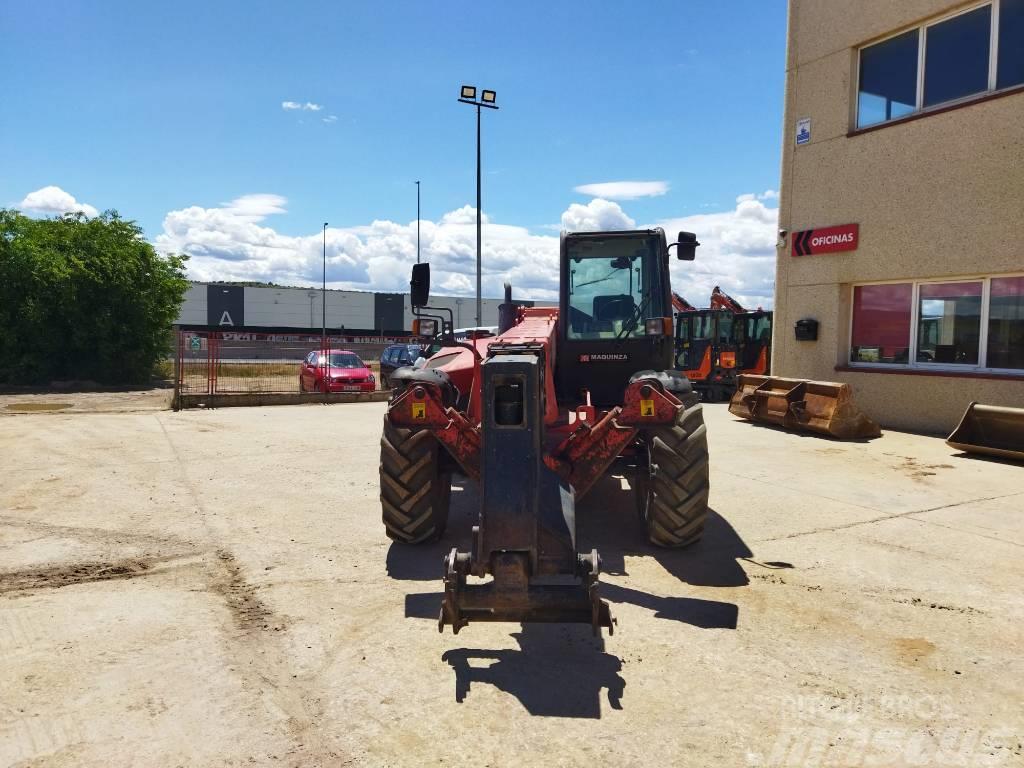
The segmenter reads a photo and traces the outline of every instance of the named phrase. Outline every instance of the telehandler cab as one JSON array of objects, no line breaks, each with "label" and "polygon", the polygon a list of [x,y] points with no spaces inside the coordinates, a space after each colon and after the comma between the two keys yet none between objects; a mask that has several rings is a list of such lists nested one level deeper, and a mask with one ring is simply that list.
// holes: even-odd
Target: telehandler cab
[{"label": "telehandler cab", "polygon": [[[479,484],[480,509],[468,552],[453,548],[444,560],[444,592],[438,630],[449,624],[455,632],[474,621],[581,622],[614,631],[608,604],[599,597],[600,558],[597,551],[577,552],[575,506],[614,463],[628,468],[639,514],[652,543],[679,548],[700,539],[708,510],[708,450],[701,406],[686,377],[673,370],[674,339],[668,253],[676,247],[678,259],[693,260],[698,243],[694,234],[682,232],[670,246],[662,229],[561,234],[560,248],[560,299],[558,308],[516,307],[506,283],[498,336],[462,341],[453,338],[451,311],[429,307],[429,264],[415,264],[410,285],[415,333],[440,342],[441,348],[422,369],[402,368],[392,373],[393,392],[384,421],[380,469],[382,512],[387,535],[397,542],[415,544],[440,538],[447,522],[451,473],[457,471]],[[470,583],[467,577],[492,577],[484,583]]]}]

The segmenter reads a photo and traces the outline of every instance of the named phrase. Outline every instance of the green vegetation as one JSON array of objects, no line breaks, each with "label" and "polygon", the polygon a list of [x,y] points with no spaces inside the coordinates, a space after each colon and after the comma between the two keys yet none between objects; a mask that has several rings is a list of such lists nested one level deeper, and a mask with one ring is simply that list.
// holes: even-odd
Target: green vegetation
[{"label": "green vegetation", "polygon": [[184,274],[185,255],[161,256],[143,237],[141,228],[111,210],[93,219],[77,213],[49,219],[33,219],[12,210],[0,209],[0,383],[46,383],[53,380],[90,380],[108,384],[145,383],[169,350],[172,324],[176,318],[188,284]]}]

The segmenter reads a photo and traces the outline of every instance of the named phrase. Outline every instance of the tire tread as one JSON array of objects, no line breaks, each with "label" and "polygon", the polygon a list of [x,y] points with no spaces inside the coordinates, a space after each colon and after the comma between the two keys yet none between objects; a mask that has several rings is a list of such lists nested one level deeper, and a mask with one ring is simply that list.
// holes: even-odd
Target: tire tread
[{"label": "tire tread", "polygon": [[383,521],[386,533],[392,540],[408,544],[417,544],[436,540],[442,535],[446,526],[450,496],[450,475],[439,473],[439,455],[440,447],[432,434],[426,430],[416,432],[395,427],[385,418],[381,441],[380,472],[380,495]]}]

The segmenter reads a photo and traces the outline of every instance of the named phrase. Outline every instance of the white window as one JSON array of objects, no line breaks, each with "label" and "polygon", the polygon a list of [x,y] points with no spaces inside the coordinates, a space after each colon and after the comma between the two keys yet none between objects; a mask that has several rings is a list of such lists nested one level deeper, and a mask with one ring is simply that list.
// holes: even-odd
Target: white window
[{"label": "white window", "polygon": [[852,365],[893,366],[931,370],[979,370],[1024,373],[1024,276],[995,277],[858,285],[853,288],[852,314],[849,361]]},{"label": "white window", "polygon": [[856,128],[864,128],[944,105],[984,95],[993,91],[1024,85],[1024,0],[994,0],[936,20],[859,49]]}]

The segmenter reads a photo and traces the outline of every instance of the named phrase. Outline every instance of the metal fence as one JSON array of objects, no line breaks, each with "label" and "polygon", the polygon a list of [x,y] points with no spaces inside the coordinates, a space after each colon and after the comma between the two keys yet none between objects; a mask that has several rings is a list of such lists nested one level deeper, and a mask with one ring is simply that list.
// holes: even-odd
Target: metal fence
[{"label": "metal fence", "polygon": [[376,388],[380,389],[379,360],[381,352],[390,344],[408,341],[408,337],[368,336],[331,336],[210,331],[177,331],[175,370],[176,393],[181,395],[286,394],[313,390],[313,379],[300,385],[300,375],[304,359],[313,351],[344,349],[355,353],[373,370],[376,380]]}]

